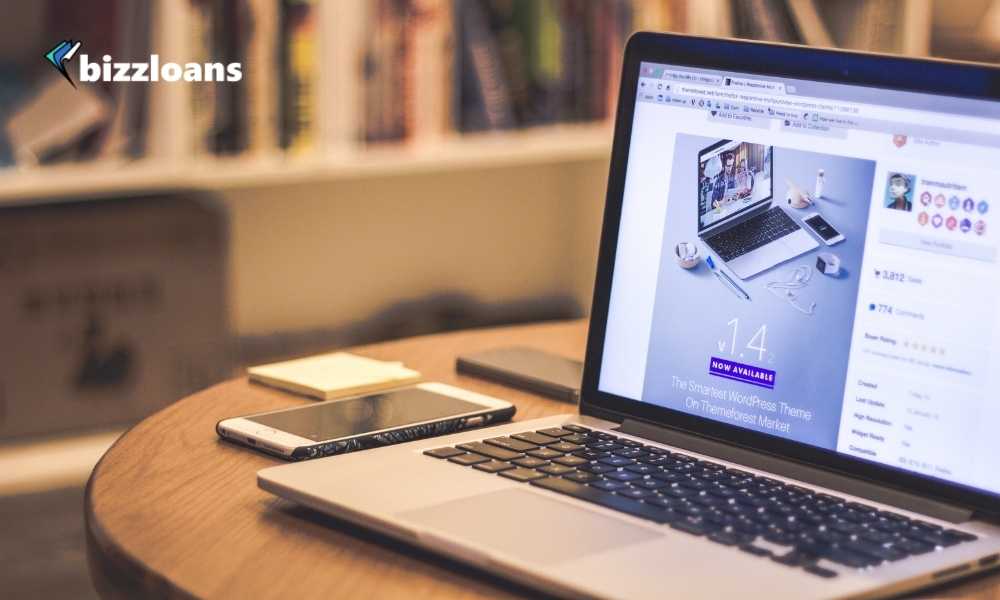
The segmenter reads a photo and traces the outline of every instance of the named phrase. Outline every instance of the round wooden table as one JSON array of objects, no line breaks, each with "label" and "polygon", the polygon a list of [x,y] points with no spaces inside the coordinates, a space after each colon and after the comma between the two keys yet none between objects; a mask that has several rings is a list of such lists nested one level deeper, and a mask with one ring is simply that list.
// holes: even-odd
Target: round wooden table
[{"label": "round wooden table", "polygon": [[[249,383],[242,378],[222,383],[181,400],[138,424],[118,440],[95,468],[88,485],[85,508],[90,568],[95,585],[104,598],[145,597],[444,598],[521,597],[532,595],[529,590],[297,506],[257,489],[255,473],[280,461],[218,440],[213,426],[223,418],[310,403],[306,399]],[[512,401],[519,407],[515,421],[574,411],[573,406],[455,373],[455,359],[458,354],[508,345],[528,345],[579,359],[583,356],[587,323],[577,321],[439,334],[354,348],[350,351],[377,359],[400,360],[423,373],[425,379],[445,382]],[[989,577],[934,593],[934,597],[1000,599],[1000,578]]]}]

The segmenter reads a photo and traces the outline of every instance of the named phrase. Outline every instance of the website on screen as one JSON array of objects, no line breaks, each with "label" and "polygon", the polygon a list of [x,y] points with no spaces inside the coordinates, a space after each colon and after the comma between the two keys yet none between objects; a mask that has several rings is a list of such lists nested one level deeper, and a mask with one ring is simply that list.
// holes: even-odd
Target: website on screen
[{"label": "website on screen", "polygon": [[1000,471],[970,457],[1000,455],[1000,403],[995,401],[1000,369],[1000,274],[995,213],[1000,210],[998,109],[988,102],[834,84],[642,63],[638,83],[599,390],[970,486],[1000,493]]}]

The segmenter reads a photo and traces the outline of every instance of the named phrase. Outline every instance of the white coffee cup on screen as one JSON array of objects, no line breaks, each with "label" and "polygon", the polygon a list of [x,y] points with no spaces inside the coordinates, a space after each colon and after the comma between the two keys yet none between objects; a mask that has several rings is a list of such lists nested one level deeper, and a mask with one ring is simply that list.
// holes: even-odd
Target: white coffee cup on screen
[{"label": "white coffee cup on screen", "polygon": [[687,269],[693,269],[701,260],[699,248],[696,244],[689,242],[680,242],[675,247],[675,257],[680,267]]},{"label": "white coffee cup on screen", "polygon": [[790,181],[786,180],[787,187],[786,196],[786,201],[790,208],[800,209],[807,208],[813,204],[813,200],[809,193],[803,190]]}]

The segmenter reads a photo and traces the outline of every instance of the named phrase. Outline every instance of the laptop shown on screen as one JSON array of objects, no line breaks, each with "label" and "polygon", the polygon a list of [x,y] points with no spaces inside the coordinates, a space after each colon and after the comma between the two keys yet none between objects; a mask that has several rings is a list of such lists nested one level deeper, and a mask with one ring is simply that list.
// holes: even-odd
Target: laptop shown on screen
[{"label": "laptop shown on screen", "polygon": [[740,279],[746,279],[810,250],[818,245],[780,206],[772,203],[774,186],[773,175],[773,146],[745,141],[723,139],[698,152],[698,235]]},{"label": "laptop shown on screen", "polygon": [[558,595],[623,598],[808,598],[889,596],[1000,565],[1000,435],[1000,274],[996,214],[1000,207],[1000,73],[989,67],[643,32],[631,38],[626,49],[579,412],[263,470],[258,484],[268,491]]}]

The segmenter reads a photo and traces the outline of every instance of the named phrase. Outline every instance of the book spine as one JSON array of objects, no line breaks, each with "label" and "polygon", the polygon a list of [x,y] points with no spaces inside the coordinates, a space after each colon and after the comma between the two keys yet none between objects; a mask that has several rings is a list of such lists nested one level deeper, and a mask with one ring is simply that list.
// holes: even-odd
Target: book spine
[{"label": "book spine", "polygon": [[[210,133],[213,127],[213,122],[216,90],[214,86],[206,85],[192,85],[190,94],[191,106],[192,135],[191,140],[192,145],[191,152],[196,156],[210,153]],[[210,4],[204,0],[192,0],[190,16],[190,38],[191,57],[193,62],[204,63],[210,61],[213,44],[211,27],[212,17]]]},{"label": "book spine", "polygon": [[509,91],[505,79],[497,41],[487,19],[485,3],[474,0],[466,0],[456,4],[456,19],[458,26],[459,54],[461,60],[457,84],[460,88],[459,115],[459,129],[465,131],[508,129],[515,126]]},{"label": "book spine", "polygon": [[444,137],[449,130],[449,116],[452,92],[450,87],[452,63],[452,2],[448,0],[412,0],[411,8],[412,12],[407,29],[407,59],[404,98],[408,105],[405,111],[407,133],[417,142],[435,142]]},{"label": "book spine", "polygon": [[311,0],[283,0],[282,29],[283,46],[282,77],[282,146],[291,154],[307,153],[316,147],[315,132],[317,94],[315,76],[317,69],[316,17],[315,2]]},{"label": "book spine", "polygon": [[250,40],[246,54],[248,58],[245,68],[247,115],[247,152],[256,155],[263,155],[273,152],[279,145],[278,126],[278,25],[279,19],[278,6],[275,0],[250,0]]}]

